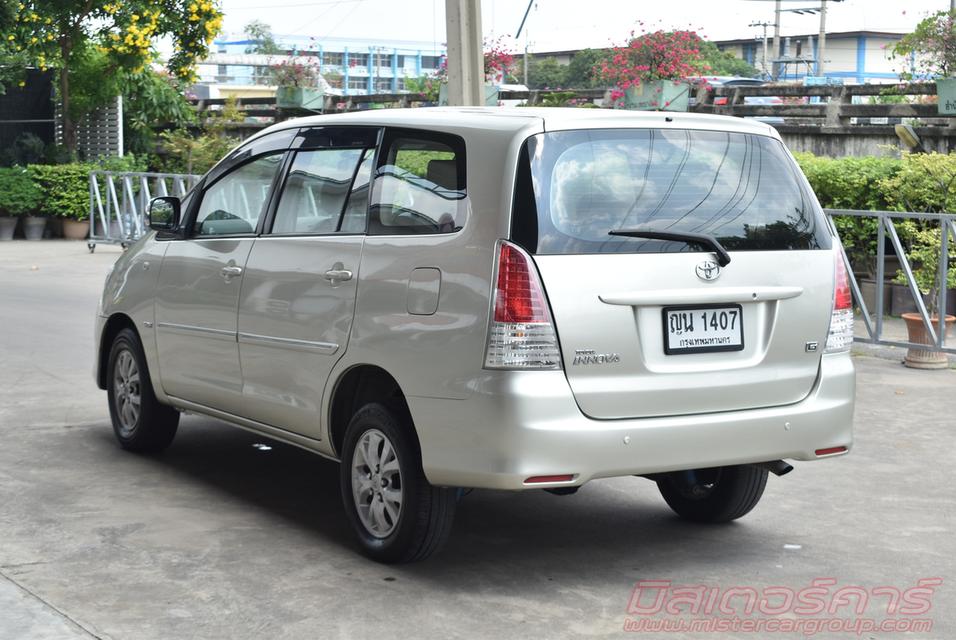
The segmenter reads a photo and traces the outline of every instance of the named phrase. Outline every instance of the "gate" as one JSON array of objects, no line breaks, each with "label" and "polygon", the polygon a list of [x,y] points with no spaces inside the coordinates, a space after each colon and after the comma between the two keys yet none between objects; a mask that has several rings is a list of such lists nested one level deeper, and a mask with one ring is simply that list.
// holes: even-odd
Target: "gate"
[{"label": "gate", "polygon": [[143,235],[147,228],[146,214],[151,198],[161,196],[174,196],[183,197],[199,180],[200,176],[196,175],[136,172],[92,171],[89,178],[90,202],[90,232],[88,246],[92,253],[97,244],[121,244],[124,248]]},{"label": "gate", "polygon": [[[956,243],[956,214],[870,211],[827,209],[826,213],[834,229],[833,216],[847,216],[876,219],[876,263],[874,309],[869,309],[861,292],[860,283],[844,250],[843,258],[849,277],[854,299],[861,312],[867,336],[853,338],[857,342],[877,344],[956,354],[956,347],[947,345],[946,325],[945,320],[949,293],[946,286],[951,240]],[[939,226],[941,243],[938,250],[937,297],[938,316],[935,322],[930,316],[893,220],[914,220]],[[884,290],[887,239],[900,263],[900,270],[920,316],[930,343],[918,344],[907,341],[889,340],[883,337],[883,322],[886,309]]]}]

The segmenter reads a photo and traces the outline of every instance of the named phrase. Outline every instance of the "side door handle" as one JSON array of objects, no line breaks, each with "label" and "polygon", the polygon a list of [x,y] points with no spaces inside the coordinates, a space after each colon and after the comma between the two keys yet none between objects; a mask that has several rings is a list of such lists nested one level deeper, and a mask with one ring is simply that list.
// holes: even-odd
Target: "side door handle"
[{"label": "side door handle", "polygon": [[340,262],[333,264],[333,268],[325,272],[324,278],[330,282],[333,286],[339,283],[351,280],[353,276],[352,271],[345,269],[343,263]]},{"label": "side door handle", "polygon": [[221,271],[222,276],[228,281],[233,277],[240,276],[243,272],[242,267],[237,266],[233,265],[229,265],[222,268]]}]

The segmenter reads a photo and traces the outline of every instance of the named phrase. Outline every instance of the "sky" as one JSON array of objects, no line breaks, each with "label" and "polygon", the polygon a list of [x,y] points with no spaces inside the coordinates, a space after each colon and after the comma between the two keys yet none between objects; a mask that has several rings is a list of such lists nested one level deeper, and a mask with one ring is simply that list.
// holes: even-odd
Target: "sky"
[{"label": "sky", "polygon": [[[526,27],[528,51],[543,52],[622,44],[632,30],[655,29],[691,28],[714,40],[756,37],[763,31],[758,27],[748,27],[753,22],[773,22],[773,0],[536,0],[529,15]],[[225,15],[224,28],[227,33],[241,33],[245,24],[256,18],[272,26],[274,33],[326,37],[380,38],[390,40],[416,40],[440,45],[445,42],[444,23],[445,0],[221,0]],[[931,12],[949,8],[949,0],[829,0],[827,32],[864,30],[910,32],[917,22]],[[519,42],[513,39],[527,5],[527,0],[482,0],[482,28],[487,39],[503,38],[502,43],[514,50],[524,49],[526,37],[523,33]],[[781,22],[783,35],[814,33],[819,29],[819,16],[784,13]],[[819,7],[819,0],[783,0],[783,8]]]}]

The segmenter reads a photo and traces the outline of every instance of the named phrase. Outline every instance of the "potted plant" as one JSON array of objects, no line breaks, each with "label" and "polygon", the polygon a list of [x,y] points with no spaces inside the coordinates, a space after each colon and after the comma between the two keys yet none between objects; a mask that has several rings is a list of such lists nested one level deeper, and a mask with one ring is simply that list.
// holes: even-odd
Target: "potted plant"
[{"label": "potted plant", "polygon": [[276,94],[276,106],[281,109],[304,109],[314,111],[321,111],[324,107],[324,93],[319,65],[308,62],[302,62],[296,59],[291,59],[269,66],[269,72],[273,83],[277,85]]},{"label": "potted plant", "polygon": [[7,241],[12,239],[20,217],[28,215],[37,209],[40,204],[41,192],[26,169],[18,167],[0,168],[0,241]]},{"label": "potted plant", "polygon": [[[939,228],[928,228],[915,231],[911,250],[907,252],[907,258],[912,266],[912,271],[915,282],[924,299],[934,329],[938,331],[939,315],[939,292],[941,285],[951,289],[956,287],[956,266],[947,265],[945,282],[941,281],[939,267],[941,232]],[[913,348],[909,348],[903,362],[908,367],[924,369],[948,368],[948,358],[946,353]],[[933,344],[920,313],[903,313],[902,317],[906,324],[909,341],[915,344]],[[945,329],[947,334],[956,320],[956,316],[945,314]],[[906,278],[902,271],[898,271],[896,282],[906,284]]]},{"label": "potted plant", "polygon": [[902,80],[910,81],[922,78],[936,78],[939,114],[956,115],[956,44],[956,10],[946,11],[940,11],[930,15],[920,22],[912,33],[907,34],[895,44],[892,51],[893,57],[902,60],[907,68],[899,74]]},{"label": "potted plant", "polygon": [[89,173],[97,166],[80,163],[58,165],[31,165],[29,168],[41,192],[40,212],[46,216],[62,218],[64,236],[71,239],[82,239],[87,236],[89,229],[89,210],[90,206],[89,187]]},{"label": "potted plant", "polygon": [[687,111],[691,84],[688,78],[698,77],[710,68],[703,62],[701,51],[703,41],[696,32],[686,30],[668,31],[658,30],[631,37],[626,46],[612,48],[609,58],[601,62],[598,68],[601,77],[612,85],[611,100],[615,105],[626,109]]}]

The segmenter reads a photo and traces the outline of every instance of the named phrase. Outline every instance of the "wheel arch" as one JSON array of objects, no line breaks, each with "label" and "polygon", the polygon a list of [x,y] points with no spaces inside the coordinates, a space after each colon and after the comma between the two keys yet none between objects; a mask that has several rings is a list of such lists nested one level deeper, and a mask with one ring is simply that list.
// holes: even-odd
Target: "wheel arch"
[{"label": "wheel arch", "polygon": [[118,333],[124,329],[129,328],[142,340],[134,322],[126,313],[118,312],[110,316],[104,326],[99,342],[99,352],[97,356],[97,386],[104,391],[107,387],[107,372],[109,355],[114,340]]},{"label": "wheel arch", "polygon": [[[328,418],[330,444],[335,455],[339,456],[347,427],[351,418],[360,407],[370,402],[382,402],[396,406],[410,418],[410,414],[405,395],[395,377],[382,367],[371,364],[355,364],[340,374],[334,386],[329,405]],[[414,440],[418,446],[418,435],[414,428],[414,422],[410,419]]]}]

